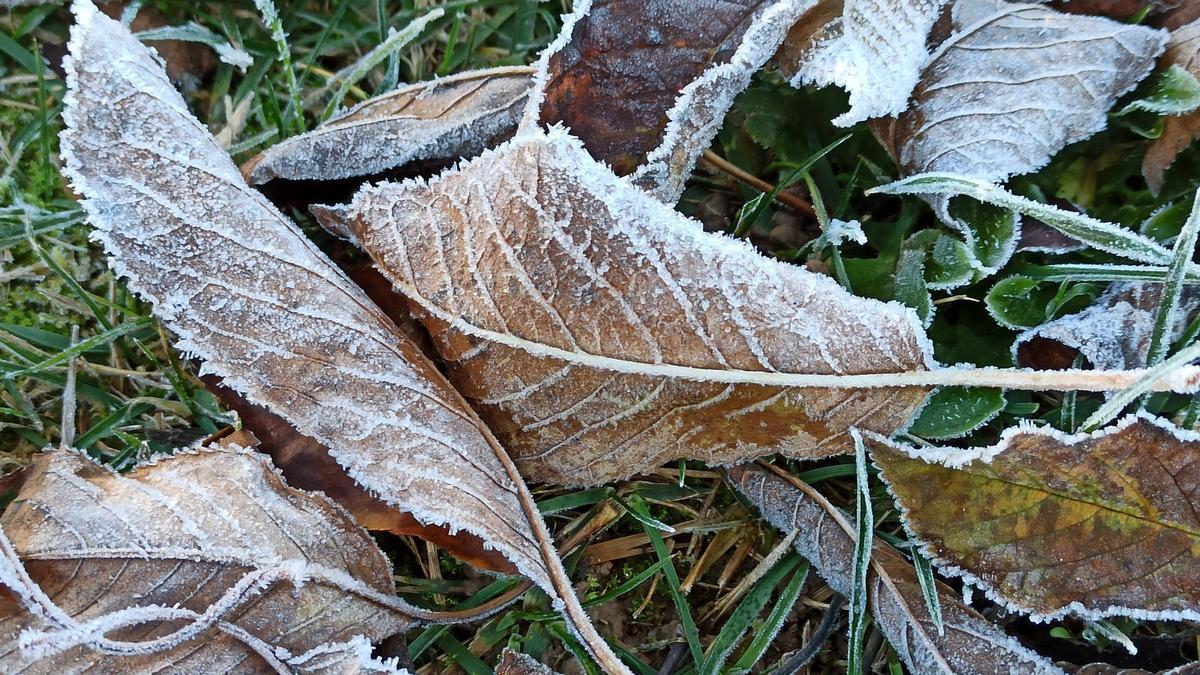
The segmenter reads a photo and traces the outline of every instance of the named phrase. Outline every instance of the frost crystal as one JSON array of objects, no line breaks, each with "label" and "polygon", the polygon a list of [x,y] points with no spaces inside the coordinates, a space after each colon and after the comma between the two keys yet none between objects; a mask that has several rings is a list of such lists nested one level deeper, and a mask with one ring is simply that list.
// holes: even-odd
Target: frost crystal
[{"label": "frost crystal", "polygon": [[926,50],[926,37],[947,0],[846,0],[842,15],[822,29],[812,45],[799,51],[802,55],[791,84],[798,87],[805,84],[821,86],[836,84],[849,91],[851,109],[832,121],[845,128],[869,118],[896,115],[905,110],[909,95],[916,85],[929,56]]}]

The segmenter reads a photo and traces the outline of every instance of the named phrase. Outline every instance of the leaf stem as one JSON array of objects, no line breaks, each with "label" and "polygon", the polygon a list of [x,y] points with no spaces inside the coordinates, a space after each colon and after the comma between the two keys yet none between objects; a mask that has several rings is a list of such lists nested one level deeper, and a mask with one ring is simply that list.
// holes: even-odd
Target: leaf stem
[{"label": "leaf stem", "polygon": [[768,195],[774,193],[776,199],[782,203],[806,215],[811,218],[816,217],[814,207],[808,202],[790,193],[782,191],[776,191],[776,186],[747,172],[710,150],[705,150],[702,157],[718,170],[755,189]]}]

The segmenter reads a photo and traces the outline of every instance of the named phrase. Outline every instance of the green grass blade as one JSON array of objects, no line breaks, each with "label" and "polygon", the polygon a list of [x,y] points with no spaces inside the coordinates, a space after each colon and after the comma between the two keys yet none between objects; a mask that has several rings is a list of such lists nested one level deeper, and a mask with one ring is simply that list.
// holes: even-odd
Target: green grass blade
[{"label": "green grass blade", "polygon": [[[453,609],[469,609],[480,605],[508,591],[521,581],[516,578],[508,578],[495,581],[469,597]],[[417,659],[431,646],[436,643],[440,636],[449,630],[450,626],[443,624],[426,627],[415,639],[409,642],[409,652],[412,659]]]},{"label": "green grass blade", "polygon": [[322,114],[322,121],[332,117],[351,88],[375,67],[419,36],[429,23],[443,16],[444,10],[435,9],[409,23],[403,30],[392,32],[384,42],[378,45],[360,59],[350,68],[335,75],[332,79],[338,81],[338,86]]},{"label": "green grass blade", "polygon": [[590,655],[561,622],[548,625],[548,631],[559,640],[562,645],[571,653],[587,675],[603,675],[603,671],[595,664]]},{"label": "green grass blade", "polygon": [[748,673],[754,665],[760,662],[784,623],[801,594],[810,568],[808,560],[802,560],[786,587],[776,600],[767,618],[752,634],[753,636],[748,646],[728,672],[737,674]]},{"label": "green grass blade", "polygon": [[452,660],[458,666],[471,675],[492,675],[492,668],[485,663],[472,653],[468,648],[447,632],[438,637],[437,644]]},{"label": "green grass blade", "polygon": [[153,325],[153,320],[149,318],[143,318],[116,326],[67,348],[44,360],[21,370],[9,373],[7,377],[14,377],[31,375],[56,366],[99,346],[108,344],[117,338],[143,328]]},{"label": "green grass blade", "polygon": [[614,492],[612,488],[603,487],[579,491],[551,498],[538,502],[538,509],[543,516],[562,511],[595,504],[605,500]]},{"label": "green grass blade", "polygon": [[153,406],[146,403],[131,402],[121,406],[94,425],[84,434],[76,439],[74,447],[81,450],[87,450],[94,446],[97,442],[105,439],[112,435],[122,426],[153,410]]},{"label": "green grass blade", "polygon": [[860,675],[865,671],[862,661],[863,641],[868,620],[867,605],[868,584],[874,525],[874,519],[870,495],[865,446],[859,433],[852,429],[851,433],[855,441],[856,483],[856,537],[851,588],[849,598],[850,620],[849,626],[848,675]]},{"label": "green grass blade", "polygon": [[645,662],[633,652],[619,642],[612,640],[608,640],[607,643],[626,665],[638,675],[657,675],[657,670]]},{"label": "green grass blade", "polygon": [[288,92],[289,102],[283,113],[281,131],[285,137],[289,130],[304,132],[303,105],[300,88],[292,61],[290,48],[283,28],[283,24],[273,0],[254,0],[264,25],[271,33],[272,40],[275,44],[279,60],[283,68]]},{"label": "green grass blade", "polygon": [[[630,592],[646,582],[664,567],[665,561],[659,560],[638,574],[605,593],[584,600],[581,604],[586,608],[597,606],[610,602]],[[543,612],[521,612],[519,615],[521,619],[529,621],[553,621],[561,619],[561,614],[555,611],[545,611]]]},{"label": "green grass blade", "polygon": [[746,594],[736,608],[732,611],[716,637],[707,649],[704,660],[696,670],[702,675],[717,675],[732,652],[771,599],[777,585],[790,573],[801,564],[802,559],[796,552],[791,552],[776,563]]},{"label": "green grass blade", "polygon": [[914,568],[920,585],[927,609],[937,631],[940,637],[945,634],[941,607],[935,579],[929,560],[914,548],[912,551]]},{"label": "green grass blade", "polygon": [[1147,369],[1142,376],[1132,386],[1118,392],[1114,395],[1082,424],[1080,430],[1086,432],[1095,431],[1112,420],[1130,403],[1149,390],[1154,383],[1175,369],[1183,366],[1200,357],[1200,342],[1188,346],[1154,367]]},{"label": "green grass blade", "polygon": [[[1158,264],[1168,264],[1172,257],[1170,252],[1150,238],[1114,224],[1014,195],[991,183],[953,174],[928,173],[914,176],[868,190],[866,194],[919,195],[963,195],[1034,218],[1070,237],[1099,250],[1136,261]],[[1197,268],[1192,264],[1188,270],[1198,272]]]},{"label": "green grass blade", "polygon": [[746,204],[739,214],[735,228],[734,236],[742,237],[776,198],[781,191],[801,180],[810,168],[851,137],[847,134],[822,147],[802,162],[784,179],[775,185],[774,189],[764,196],[760,195]]},{"label": "green grass blade", "polygon": [[[1063,264],[1023,267],[1017,269],[1019,275],[1034,279],[1049,281],[1097,281],[1102,282],[1125,281],[1163,282],[1167,277],[1167,266],[1088,264],[1082,264]],[[1200,283],[1200,273],[1188,271],[1184,275],[1185,283],[1192,284]]]},{"label": "green grass blade", "polygon": [[[672,598],[677,610],[682,628],[694,663],[698,664],[703,662],[704,656],[703,649],[700,642],[699,633],[686,598],[681,591],[679,577],[661,534],[655,527],[639,519],[660,561],[664,562],[663,570]],[[644,518],[653,520],[643,500],[636,495],[631,495],[628,501],[631,515],[636,512]]]},{"label": "green grass blade", "polygon": [[1159,306],[1156,314],[1146,358],[1146,366],[1151,367],[1161,362],[1169,346],[1171,329],[1177,316],[1179,301],[1182,294],[1187,268],[1191,265],[1200,231],[1200,190],[1194,199],[1192,209],[1176,240],[1165,279],[1162,285]]}]

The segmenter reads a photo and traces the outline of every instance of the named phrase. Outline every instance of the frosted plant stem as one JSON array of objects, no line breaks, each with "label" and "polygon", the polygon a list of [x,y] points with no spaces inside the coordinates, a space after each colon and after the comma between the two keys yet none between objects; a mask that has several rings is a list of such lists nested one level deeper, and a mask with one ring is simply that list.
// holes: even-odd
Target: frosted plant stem
[{"label": "frosted plant stem", "polygon": [[867,620],[868,577],[871,566],[871,557],[873,541],[874,521],[866,462],[867,453],[861,435],[857,429],[850,429],[855,445],[856,486],[855,543],[849,598],[850,619],[848,629],[848,672],[852,675],[860,675],[863,671],[863,642]]},{"label": "frosted plant stem", "polygon": [[[973,386],[1032,391],[1119,391],[1141,382],[1148,373],[1147,369],[1115,370],[1048,370],[952,367],[908,371],[859,374],[819,374],[703,368],[663,363],[645,363],[561,348],[528,340],[517,336],[480,327],[442,309],[405,281],[393,278],[398,290],[431,315],[446,322],[450,327],[482,340],[525,351],[536,356],[547,357],[582,366],[615,372],[698,381],[775,386],[847,389],[914,386]],[[1149,382],[1147,390],[1191,393],[1200,390],[1200,368],[1172,360],[1178,367],[1156,370],[1154,379]]]},{"label": "frosted plant stem", "polygon": [[337,87],[322,115],[322,121],[331,118],[350,89],[374,68],[416,38],[428,24],[444,15],[444,9],[434,9],[409,23],[403,30],[391,32],[385,40],[349,67],[338,72],[331,77],[325,86],[331,86],[336,83]]},{"label": "frosted plant stem", "polygon": [[1169,344],[1171,328],[1175,322],[1179,301],[1185,281],[1187,266],[1191,264],[1200,230],[1200,191],[1198,191],[1189,216],[1177,237],[1160,296],[1160,301],[1154,324],[1146,358],[1146,367],[1152,367],[1158,365],[1164,357]]},{"label": "frosted plant stem", "polygon": [[705,150],[702,157],[716,169],[765,194],[773,195],[776,200],[810,217],[816,217],[813,205],[797,196],[788,192],[778,191],[775,185],[749,173],[717,154],[711,150]]},{"label": "frosted plant stem", "polygon": [[[1119,265],[1079,263],[1075,264],[1059,264],[1021,268],[1019,274],[1033,279],[1049,281],[1137,281],[1163,283],[1167,276],[1167,267],[1155,265]],[[1200,273],[1188,270],[1184,275],[1184,284],[1200,284]]]},{"label": "frosted plant stem", "polygon": [[271,32],[285,75],[289,96],[289,103],[285,112],[285,118],[290,114],[290,119],[284,120],[285,126],[294,122],[298,130],[303,131],[303,103],[299,85],[293,66],[286,34],[283,29],[282,22],[273,0],[255,0],[255,4],[261,16],[263,23]]},{"label": "frosted plant stem", "polygon": [[[1088,432],[1094,431],[1115,418],[1126,406],[1145,392],[1154,390],[1152,386],[1174,370],[1185,370],[1181,366],[1200,357],[1200,341],[1183,349],[1170,358],[1152,368],[1141,370],[1143,376],[1112,397],[1081,425],[1081,431]],[[1186,370],[1195,370],[1192,366]]]},{"label": "frosted plant stem", "polygon": [[[1099,220],[1083,214],[1071,212],[1015,195],[991,183],[955,174],[927,173],[914,176],[868,190],[866,194],[963,195],[1034,218],[1070,237],[1099,250],[1137,261],[1161,265],[1169,264],[1172,259],[1171,252],[1151,239],[1115,224]],[[1189,263],[1187,270],[1194,273],[1200,272],[1200,267]]]},{"label": "frosted plant stem", "polygon": [[[62,447],[72,447],[75,439],[76,385],[76,355],[72,354],[68,361],[66,381],[63,392],[60,428],[60,443]],[[72,325],[69,348],[73,350],[77,346],[79,335],[79,325]]]}]

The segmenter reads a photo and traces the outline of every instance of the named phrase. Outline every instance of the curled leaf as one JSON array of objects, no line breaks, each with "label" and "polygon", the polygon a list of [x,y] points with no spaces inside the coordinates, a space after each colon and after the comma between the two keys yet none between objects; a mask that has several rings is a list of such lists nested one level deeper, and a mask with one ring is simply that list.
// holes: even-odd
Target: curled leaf
[{"label": "curled leaf", "polygon": [[36,457],[21,492],[0,519],[0,582],[8,589],[0,603],[0,668],[5,672],[61,673],[69,671],[144,672],[166,669],[181,672],[324,672],[336,665],[347,668],[370,658],[371,643],[403,630],[427,613],[396,598],[390,563],[368,535],[342,509],[323,496],[288,488],[262,455],[232,446],[179,453],[120,475],[71,450],[48,451]]},{"label": "curled leaf", "polygon": [[[1200,136],[1200,110],[1180,115],[1171,115],[1163,118],[1163,130],[1161,136],[1152,143],[1143,160],[1142,171],[1152,192],[1158,195],[1163,185],[1165,172],[1179,154]],[[1175,30],[1171,34],[1169,45],[1162,59],[1165,64],[1176,65],[1200,79],[1200,18]]]},{"label": "curled leaf", "polygon": [[968,0],[955,6],[965,24],[933,53],[912,96],[911,107],[888,126],[882,136],[906,174],[949,171],[992,182],[1038,169],[1066,145],[1086,138],[1106,127],[1106,114],[1117,98],[1134,87],[1151,69],[1166,40],[1163,32],[1101,18],[1060,13],[1038,5]]},{"label": "curled leaf", "polygon": [[596,160],[609,164],[618,175],[634,174],[634,181],[666,202],[675,203],[700,154],[710,144],[735,96],[747,86],[751,77],[768,59],[812,0],[674,0],[653,3],[642,0],[581,0],[565,20],[561,36],[543,53],[529,117],[546,124],[562,122],[581,140]]},{"label": "curled leaf", "polygon": [[1099,432],[1069,436],[1046,428],[1017,427],[1006,431],[997,445],[972,449],[915,449],[875,437],[870,451],[902,509],[904,523],[941,571],[966,578],[998,602],[1045,620],[1071,613],[1090,618],[1120,615],[1149,619],[1200,619],[1200,566],[1197,559],[1200,536],[1200,436],[1142,412]]},{"label": "curled leaf", "polygon": [[[685,456],[723,465],[778,451],[803,458],[850,451],[849,426],[860,425],[889,433],[904,426],[924,400],[928,388],[892,385],[885,373],[928,369],[934,365],[924,334],[911,311],[897,304],[856,298],[828,278],[763,257],[743,242],[705,233],[692,221],[619,179],[562,130],[533,131],[429,181],[416,180],[364,188],[347,210],[324,212],[324,220],[356,240],[414,304],[460,388],[475,403],[530,479],[577,485],[610,482]],[[867,374],[861,390],[804,387],[806,376],[813,374]]]},{"label": "curled leaf", "polygon": [[[850,92],[850,110],[833,120],[834,125],[846,127],[870,118],[896,115],[902,113],[928,59],[926,39],[947,0],[848,0],[838,3],[826,1],[821,3],[792,28],[785,51],[786,67],[794,70],[792,85],[812,84],[817,86],[838,85]],[[841,5],[840,15],[828,16],[837,5]]]},{"label": "curled leaf", "polygon": [[384,502],[411,513],[424,524],[464,530],[480,537],[562,604],[570,623],[605,666],[621,672],[624,667],[601,640],[580,607],[530,495],[505,451],[431,362],[298,229],[246,183],[230,160],[170,84],[149,51],[120,25],[100,14],[88,0],[75,3],[77,23],[71,38],[63,151],[68,173],[115,268],[179,337],[178,348],[204,359],[204,367],[253,403],[269,408],[325,447],[350,477]]},{"label": "curled leaf", "polygon": [[419,160],[451,161],[475,155],[514,132],[525,104],[533,70],[529,67],[503,67],[468,72],[410,85],[364,102],[306,134],[289,138],[261,153],[241,167],[249,183],[256,186],[276,178],[291,180],[329,180],[376,174]]},{"label": "curled leaf", "polygon": [[[1022,645],[963,603],[957,593],[938,581],[936,588],[941,610],[942,631],[929,613],[913,564],[889,545],[878,539],[873,542],[871,574],[868,583],[870,608],[879,628],[912,672],[989,675],[998,672],[1025,673],[1062,673],[1060,669]],[[845,595],[850,591],[856,534],[852,520],[808,485],[752,464],[731,468],[728,475],[735,486],[760,509],[768,521],[785,532],[799,532],[793,544],[798,552],[810,560],[831,588]]]}]

